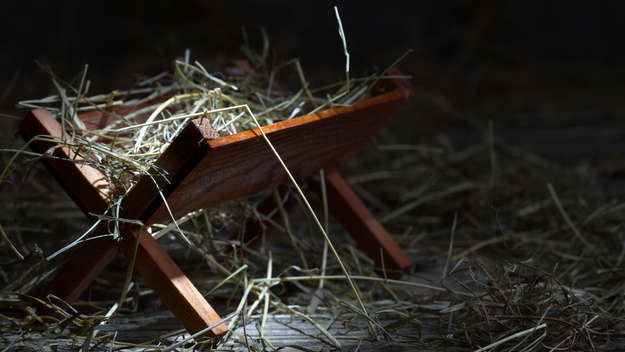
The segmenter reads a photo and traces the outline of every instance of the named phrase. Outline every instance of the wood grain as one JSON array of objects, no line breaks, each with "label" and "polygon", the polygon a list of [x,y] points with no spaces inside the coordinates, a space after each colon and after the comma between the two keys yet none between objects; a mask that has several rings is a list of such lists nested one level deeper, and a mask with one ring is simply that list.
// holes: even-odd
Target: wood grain
[{"label": "wood grain", "polygon": [[[145,231],[141,232],[140,227],[136,225],[125,226],[123,238],[118,245],[127,258],[132,258],[135,248],[137,237],[139,235],[139,241],[137,249],[135,268],[142,277],[158,295],[168,308],[191,334],[198,332],[222,320],[193,284],[151,235]],[[222,323],[211,330],[209,336],[220,339],[228,330],[227,325]]]},{"label": "wood grain", "polygon": [[353,191],[337,170],[332,170],[326,173],[326,189],[328,200],[328,207],[333,216],[339,221],[357,243],[358,247],[374,260],[379,269],[385,267],[387,277],[398,277],[413,265],[411,260],[397,244],[376,218]]},{"label": "wood grain", "polygon": [[[345,163],[366,145],[370,137],[375,134],[405,101],[411,91],[402,89],[371,98],[351,106],[331,109],[270,125],[262,128],[295,177],[303,179],[321,168],[334,169]],[[203,158],[167,198],[168,203],[176,216],[181,216],[193,210],[208,207],[283,184],[288,181],[287,177],[258,130],[254,129],[208,141],[208,149]],[[149,223],[162,221],[170,217],[162,205],[150,218]]]},{"label": "wood grain", "polygon": [[[67,192],[83,212],[104,213],[108,207],[109,187],[104,175],[94,168],[81,162],[85,160],[78,156],[68,147],[55,148],[53,154],[54,158],[43,158],[46,167]],[[25,141],[29,141],[36,136],[58,137],[59,141],[62,136],[61,124],[45,109],[30,110],[19,126],[19,131]],[[43,141],[33,141],[30,145],[34,151],[43,154],[56,144]]]},{"label": "wood grain", "polygon": [[[159,190],[166,198],[181,183],[204,156],[208,149],[208,141],[212,136],[212,132],[204,127],[201,120],[194,120],[186,126],[161,155],[149,171],[152,177],[142,175],[122,201],[123,216],[132,219],[139,219],[149,226],[155,222],[149,219],[154,212],[163,203]],[[163,221],[170,220],[168,213],[162,220]]]},{"label": "wood grain", "polygon": [[119,251],[116,242],[108,237],[102,237],[97,239],[89,240],[72,253],[71,257],[54,273],[54,277],[41,289],[41,296],[45,297],[50,294],[60,298],[70,303],[75,302],[89,286],[101,273],[110,262],[118,255]]}]

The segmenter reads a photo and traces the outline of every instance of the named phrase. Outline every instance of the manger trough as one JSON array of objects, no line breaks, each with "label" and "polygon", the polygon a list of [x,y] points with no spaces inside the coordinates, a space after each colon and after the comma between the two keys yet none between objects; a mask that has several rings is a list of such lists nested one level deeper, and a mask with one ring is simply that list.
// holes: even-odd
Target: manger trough
[{"label": "manger trough", "polygon": [[[218,339],[228,331],[217,313],[146,229],[151,224],[182,216],[195,210],[212,206],[291,182],[258,128],[226,136],[218,137],[207,119],[199,117],[187,124],[150,168],[150,175],[141,175],[122,200],[117,216],[121,237],[116,240],[109,236],[86,241],[55,274],[42,291],[44,297],[51,294],[68,302],[76,300],[105,267],[121,251],[127,258],[135,260],[134,267],[191,334],[204,334]],[[349,106],[336,107],[261,127],[264,133],[296,179],[304,179],[321,169],[326,170],[329,209],[350,233],[358,244],[377,264],[391,275],[411,267],[411,261],[359,199],[337,170],[366,145],[368,141],[392,116],[411,94],[409,84],[403,78],[381,79],[372,89],[371,97]],[[112,185],[108,184],[105,176],[71,148],[57,142],[71,143],[71,138],[57,119],[46,109],[30,110],[20,127],[20,133],[35,151],[42,154],[54,147],[52,158],[43,158],[47,167],[86,215],[103,214],[117,205],[111,203]],[[141,107],[137,106],[117,106],[88,112],[78,116],[88,128],[97,130]],[[105,220],[94,233],[107,231]],[[37,136],[52,136],[53,140],[32,139]],[[392,70],[390,74],[398,75],[400,71]]]}]

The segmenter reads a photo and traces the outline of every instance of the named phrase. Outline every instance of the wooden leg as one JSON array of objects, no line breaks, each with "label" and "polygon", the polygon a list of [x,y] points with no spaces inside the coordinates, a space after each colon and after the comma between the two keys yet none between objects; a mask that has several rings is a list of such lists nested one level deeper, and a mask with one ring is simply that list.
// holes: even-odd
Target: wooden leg
[{"label": "wooden leg", "polygon": [[[140,236],[136,254],[135,269],[158,295],[191,335],[222,320],[193,284],[151,235],[145,231],[139,235],[139,228],[135,226],[125,231],[123,240],[118,245],[127,258],[133,258],[136,244],[136,236]],[[228,331],[226,324],[222,323],[209,331],[208,336],[219,338]]]},{"label": "wooden leg", "polygon": [[[193,334],[222,320],[190,281],[156,241],[148,233],[143,233],[138,244],[135,264],[136,270],[149,284],[188,331]],[[122,241],[116,243],[110,239],[101,239],[89,241],[79,249],[69,261],[59,271],[48,285],[43,295],[51,293],[70,302],[78,298],[81,294],[115,256],[118,251],[117,246],[129,259],[134,257],[136,239],[139,232],[137,228],[126,227]],[[85,164],[60,160],[62,159],[78,161],[83,160],[70,149],[65,147],[56,149],[54,153],[59,159],[45,159],[47,166],[84,212],[100,214],[107,208],[109,188],[105,178],[98,170]],[[30,112],[20,126],[20,131],[26,141],[37,135],[48,135],[62,138],[61,126],[48,111],[40,109]],[[126,208],[140,209],[131,218],[147,218],[150,214],[144,214],[149,203],[141,200],[157,198],[148,192],[141,192],[135,204],[129,204]],[[218,338],[227,332],[226,324],[220,324],[206,334]],[[45,142],[35,142],[31,145],[36,152],[44,153],[51,145]],[[185,166],[183,161],[176,159],[168,164],[173,171]],[[182,144],[188,142],[183,139]],[[198,143],[189,143],[193,146]]]},{"label": "wooden leg", "polygon": [[[373,259],[378,267],[382,266],[382,256],[384,260],[384,267],[391,270],[387,270],[387,275],[392,277],[401,276],[401,271],[409,269],[412,265],[411,260],[397,244],[390,235],[371,213],[360,199],[353,191],[336,169],[325,174],[329,210],[351,235],[362,250]],[[319,187],[315,187],[318,192]]]}]

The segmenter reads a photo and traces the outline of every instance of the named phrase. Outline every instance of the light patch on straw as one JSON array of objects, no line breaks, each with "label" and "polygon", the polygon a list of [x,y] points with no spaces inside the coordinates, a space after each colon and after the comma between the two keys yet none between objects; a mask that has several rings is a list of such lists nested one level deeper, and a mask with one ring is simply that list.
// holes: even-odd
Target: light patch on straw
[{"label": "light patch on straw", "polygon": [[163,123],[167,123],[172,121],[181,120],[188,118],[193,118],[202,117],[208,115],[217,114],[221,112],[230,111],[245,108],[247,105],[236,105],[234,106],[211,110],[209,111],[192,114],[181,115],[157,121],[152,121],[134,125],[121,128],[110,131],[113,132],[123,132],[141,128],[148,126],[157,125]]},{"label": "light patch on straw", "polygon": [[187,94],[177,95],[169,99],[160,105],[149,117],[146,121],[146,124],[142,127],[140,131],[133,149],[133,152],[138,152],[140,148],[146,132],[149,125],[149,123],[153,122],[156,117],[164,110],[170,105],[181,100],[200,96],[200,93],[189,93]]},{"label": "light patch on straw", "polygon": [[349,91],[350,83],[349,77],[350,65],[350,55],[347,49],[346,41],[346,37],[343,28],[342,23],[337,6],[334,7],[334,8],[339,28],[339,35],[342,41],[344,52],[346,59],[346,65],[345,69],[346,75],[346,90]]}]

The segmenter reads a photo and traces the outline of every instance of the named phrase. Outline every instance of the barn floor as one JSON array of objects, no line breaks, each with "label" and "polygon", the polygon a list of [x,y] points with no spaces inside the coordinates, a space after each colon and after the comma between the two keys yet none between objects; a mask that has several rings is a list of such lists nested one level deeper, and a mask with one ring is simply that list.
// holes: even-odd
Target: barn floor
[{"label": "barn floor", "polygon": [[[399,282],[357,281],[369,312],[374,319],[376,334],[371,336],[365,318],[357,312],[354,297],[343,280],[327,280],[324,290],[318,292],[319,279],[285,281],[268,289],[271,298],[266,316],[262,312],[264,301],[248,316],[238,314],[234,331],[217,350],[288,351],[429,351],[578,350],[617,351],[625,349],[625,311],[623,307],[625,244],[625,112],[622,84],[625,79],[625,66],[586,62],[559,62],[522,55],[491,53],[497,60],[440,61],[437,56],[418,51],[398,66],[411,75],[415,94],[407,105],[342,172],[353,188],[416,264]],[[40,324],[27,298],[16,293],[31,293],[41,275],[64,259],[48,263],[41,260],[91,225],[41,166],[20,157],[0,190],[0,224],[26,258],[18,261],[4,240],[0,245],[0,351],[162,351],[188,337],[152,291],[137,277],[121,312],[103,324],[101,317],[118,300],[128,263],[118,257],[74,306],[80,314],[56,323]],[[273,229],[270,246],[245,258],[226,250],[208,253],[233,272],[246,264],[249,270],[213,291],[224,278],[206,258],[167,236],[160,241],[174,259],[224,318],[237,310],[246,282],[266,277],[269,247],[272,253],[273,277],[288,278],[320,273],[322,241],[304,210],[296,206],[288,216],[313,271],[303,271],[282,229]],[[25,113],[6,101],[44,96],[51,86],[48,76],[24,72],[18,80],[39,78],[33,85],[17,83],[17,91],[3,92],[0,125],[0,165],[2,169],[22,142],[16,135],[16,125]],[[342,228],[330,217],[330,234],[353,275],[379,278],[366,257],[359,252]],[[128,82],[138,68],[163,69],[160,63],[142,61],[134,57],[106,70],[94,70],[93,81]],[[305,69],[309,77],[335,77],[311,59]],[[240,226],[241,219],[225,221],[221,240],[226,240]],[[260,284],[241,311],[248,312],[264,287]],[[328,274],[339,274],[337,263],[329,257]],[[209,348],[205,345],[183,344],[177,348]],[[253,205],[271,194],[250,197]],[[242,213],[241,204],[234,202],[230,208]],[[321,208],[320,199],[311,198],[316,210]]]}]

